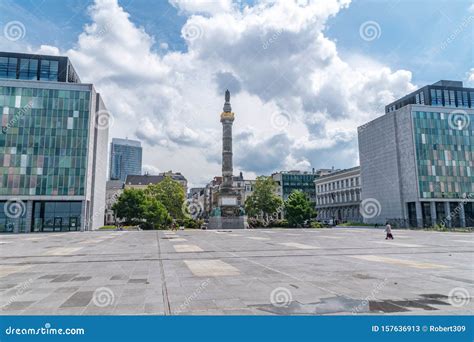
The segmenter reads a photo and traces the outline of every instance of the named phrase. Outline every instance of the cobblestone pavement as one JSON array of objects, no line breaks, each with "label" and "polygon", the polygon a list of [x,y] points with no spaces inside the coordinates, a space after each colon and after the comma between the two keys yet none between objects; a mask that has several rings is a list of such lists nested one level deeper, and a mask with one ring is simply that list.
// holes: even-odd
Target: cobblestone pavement
[{"label": "cobblestone pavement", "polygon": [[472,314],[474,307],[472,298],[474,279],[473,265],[474,239],[473,234],[394,230],[394,240],[385,240],[383,230],[355,228],[333,229],[277,229],[214,231],[185,230],[174,233],[169,231],[118,232],[85,232],[0,235],[0,315],[34,315],[51,314],[63,315],[142,314],[167,315],[263,315],[380,314],[421,314],[450,315]]}]

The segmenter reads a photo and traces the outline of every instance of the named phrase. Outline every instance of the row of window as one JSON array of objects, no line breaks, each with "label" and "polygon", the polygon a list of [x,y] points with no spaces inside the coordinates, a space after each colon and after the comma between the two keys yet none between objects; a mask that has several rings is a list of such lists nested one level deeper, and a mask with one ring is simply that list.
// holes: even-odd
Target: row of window
[{"label": "row of window", "polygon": [[317,197],[316,202],[317,205],[333,204],[346,203],[360,201],[360,192],[356,191],[355,192],[351,192],[333,193],[325,195],[319,196]]},{"label": "row of window", "polygon": [[0,78],[12,79],[33,80],[58,81],[59,62],[54,60],[40,59],[42,60],[28,58],[0,57]]},{"label": "row of window", "polygon": [[319,185],[315,186],[318,193],[324,192],[341,189],[352,187],[361,185],[360,184],[360,177],[351,177],[353,178],[349,178],[336,181]]},{"label": "row of window", "polygon": [[[458,107],[469,107],[474,108],[474,92],[470,92],[470,104],[469,106],[468,92],[466,91],[442,90],[440,89],[430,89],[431,103],[433,106]],[[422,92],[419,94],[423,94]],[[421,97],[420,102],[421,104]]]}]

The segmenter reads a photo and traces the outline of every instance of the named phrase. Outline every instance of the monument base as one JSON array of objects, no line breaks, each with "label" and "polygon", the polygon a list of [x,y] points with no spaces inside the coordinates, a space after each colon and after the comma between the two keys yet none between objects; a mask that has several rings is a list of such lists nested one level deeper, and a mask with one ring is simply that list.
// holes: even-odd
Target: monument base
[{"label": "monument base", "polygon": [[220,229],[227,230],[238,229],[242,229],[246,228],[246,216],[225,217],[221,216],[214,216],[209,218],[209,222],[207,230],[208,229],[217,229],[222,230]]}]

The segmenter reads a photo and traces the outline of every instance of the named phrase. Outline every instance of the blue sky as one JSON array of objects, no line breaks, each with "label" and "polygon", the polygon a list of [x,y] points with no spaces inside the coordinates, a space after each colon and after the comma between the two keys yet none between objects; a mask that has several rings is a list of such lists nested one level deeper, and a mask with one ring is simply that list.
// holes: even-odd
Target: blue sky
[{"label": "blue sky", "polygon": [[[449,44],[449,48],[436,53],[431,52],[437,48],[453,34],[470,14],[467,10],[474,2],[467,0],[355,0],[350,6],[328,21],[327,36],[338,41],[339,52],[344,55],[364,54],[385,62],[395,69],[401,68],[414,71],[412,80],[420,86],[435,81],[441,77],[448,79],[462,79],[466,77],[466,72],[473,66],[474,54],[472,47],[474,43],[474,27],[472,23]],[[73,0],[3,0],[0,4],[0,24],[13,19],[28,23],[27,39],[30,43],[59,46],[64,50],[73,47],[84,25],[91,22],[86,10],[93,1]],[[181,36],[181,29],[187,18],[185,14],[180,14],[179,10],[166,1],[136,0],[123,0],[119,2],[130,15],[133,22],[143,28],[156,39],[155,49],[159,50],[159,43],[167,43],[171,50],[185,51],[187,47]],[[359,39],[359,25],[368,20],[376,20],[381,28],[381,36],[376,41],[364,42]]]},{"label": "blue sky", "polygon": [[[5,50],[69,55],[83,82],[94,83],[115,119],[110,128],[110,137],[139,139],[143,142],[145,170],[152,172],[175,170],[183,172],[192,185],[202,185],[220,173],[220,116],[225,88],[232,89],[232,107],[236,114],[234,126],[234,172],[243,171],[247,178],[280,170],[322,168],[348,168],[358,164],[357,127],[383,114],[383,106],[421,86],[443,79],[463,80],[466,85],[474,86],[473,48],[474,6],[469,0],[412,1],[286,0],[275,1],[187,0],[95,0],[90,2],[75,0],[1,0],[0,5],[0,49]],[[7,39],[6,27],[19,22],[22,35],[19,39]]]}]

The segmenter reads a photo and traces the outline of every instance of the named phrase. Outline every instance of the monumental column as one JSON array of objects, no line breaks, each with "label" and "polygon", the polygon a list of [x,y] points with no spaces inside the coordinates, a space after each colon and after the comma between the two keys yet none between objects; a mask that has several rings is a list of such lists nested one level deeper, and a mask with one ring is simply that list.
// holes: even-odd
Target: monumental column
[{"label": "monumental column", "polygon": [[221,116],[221,121],[223,129],[223,136],[222,140],[223,144],[222,155],[222,175],[223,179],[222,188],[232,188],[233,182],[233,167],[232,136],[232,127],[234,119],[234,114],[231,107],[230,102],[230,94],[229,90],[226,90],[225,95],[225,102]]},{"label": "monumental column", "polygon": [[209,229],[233,229],[244,228],[244,218],[242,209],[239,205],[238,199],[239,195],[238,190],[233,187],[233,162],[232,139],[232,128],[234,117],[230,103],[230,92],[226,89],[225,96],[225,102],[223,110],[220,120],[222,124],[223,133],[222,140],[222,182],[219,189],[218,198],[218,208],[214,208],[214,214],[209,221]]}]

